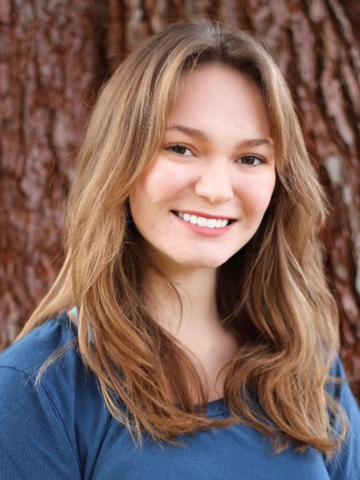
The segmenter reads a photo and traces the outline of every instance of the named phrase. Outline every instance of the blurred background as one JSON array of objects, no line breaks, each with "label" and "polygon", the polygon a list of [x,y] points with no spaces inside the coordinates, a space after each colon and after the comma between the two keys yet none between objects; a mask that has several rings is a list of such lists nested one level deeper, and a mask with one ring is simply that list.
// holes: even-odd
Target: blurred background
[{"label": "blurred background", "polygon": [[338,302],[341,320],[341,356],[355,393],[360,401],[360,132],[360,1],[354,0],[116,0],[0,0],[0,322],[0,351],[11,343],[33,309],[52,284],[64,258],[63,243],[65,233],[63,215],[75,161],[89,113],[101,85],[141,39],[161,30],[174,21],[191,17],[211,17],[244,30],[255,32],[269,45],[289,84],[305,135],[308,148],[333,207],[332,215],[320,239],[324,247],[324,262],[331,288]]}]

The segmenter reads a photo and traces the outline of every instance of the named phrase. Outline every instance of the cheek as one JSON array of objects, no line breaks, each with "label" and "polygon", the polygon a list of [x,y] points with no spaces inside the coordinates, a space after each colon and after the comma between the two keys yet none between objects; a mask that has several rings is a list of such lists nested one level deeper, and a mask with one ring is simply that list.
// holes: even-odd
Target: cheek
[{"label": "cheek", "polygon": [[270,175],[260,179],[258,178],[248,182],[247,181],[246,188],[242,193],[242,196],[244,200],[244,206],[247,214],[250,215],[263,216],[269,204],[274,190],[275,184],[275,173],[274,175]]},{"label": "cheek", "polygon": [[172,168],[167,164],[158,160],[145,174],[141,176],[135,185],[130,195],[130,207],[133,219],[139,231],[144,235],[146,230],[150,232],[161,229],[163,234],[167,226],[157,220],[166,212],[178,205],[177,199],[188,184],[188,175],[184,175],[181,169]]},{"label": "cheek", "polygon": [[172,164],[158,160],[150,170],[142,177],[138,181],[135,191],[138,198],[142,197],[147,202],[148,206],[156,206],[160,209],[167,201],[171,201],[177,197],[191,182],[191,173],[182,165]]}]

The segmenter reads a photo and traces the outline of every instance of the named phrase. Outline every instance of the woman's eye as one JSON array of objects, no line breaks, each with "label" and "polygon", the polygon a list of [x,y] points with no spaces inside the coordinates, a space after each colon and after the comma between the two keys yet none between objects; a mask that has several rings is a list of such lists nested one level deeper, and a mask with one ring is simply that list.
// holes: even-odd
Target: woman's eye
[{"label": "woman's eye", "polygon": [[166,147],[166,149],[178,155],[185,156],[191,156],[192,154],[191,150],[187,147],[184,145],[178,144],[174,144],[176,145],[171,145]]},{"label": "woman's eye", "polygon": [[265,160],[262,158],[257,156],[251,155],[245,155],[238,160],[239,163],[242,163],[247,165],[256,166],[262,163],[265,163]]}]

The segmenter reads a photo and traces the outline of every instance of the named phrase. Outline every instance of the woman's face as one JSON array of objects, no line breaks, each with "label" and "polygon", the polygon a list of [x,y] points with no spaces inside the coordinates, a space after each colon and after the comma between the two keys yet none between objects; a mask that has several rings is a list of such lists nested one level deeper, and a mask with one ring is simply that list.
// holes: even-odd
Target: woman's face
[{"label": "woman's face", "polygon": [[249,241],[257,230],[270,201],[274,188],[276,178],[269,119],[260,89],[246,77],[231,67],[216,64],[202,66],[197,69],[184,82],[168,120],[167,130],[161,148],[151,165],[138,181],[130,195],[131,212],[137,229],[145,240],[145,247],[150,255],[154,255],[165,269],[201,268],[214,269],[223,264]]}]

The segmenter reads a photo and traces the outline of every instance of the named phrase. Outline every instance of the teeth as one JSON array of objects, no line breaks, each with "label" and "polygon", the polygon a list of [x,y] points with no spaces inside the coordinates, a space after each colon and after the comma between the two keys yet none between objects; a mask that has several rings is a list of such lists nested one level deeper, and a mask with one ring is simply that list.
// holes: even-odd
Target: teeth
[{"label": "teeth", "polygon": [[215,219],[208,219],[206,223],[206,227],[211,228],[215,228],[216,226],[217,220]]},{"label": "teeth", "polygon": [[229,220],[215,219],[208,219],[203,217],[199,217],[195,215],[191,215],[186,213],[180,212],[175,212],[178,216],[187,222],[189,222],[192,224],[196,224],[203,227],[212,228],[222,228],[226,226],[229,222]]}]

